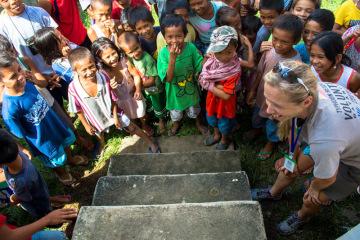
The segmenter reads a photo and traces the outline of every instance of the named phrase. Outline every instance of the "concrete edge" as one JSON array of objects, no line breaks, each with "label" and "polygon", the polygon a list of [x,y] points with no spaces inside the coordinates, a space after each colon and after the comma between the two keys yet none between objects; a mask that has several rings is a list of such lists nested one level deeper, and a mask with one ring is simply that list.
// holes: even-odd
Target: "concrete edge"
[{"label": "concrete edge", "polygon": [[[200,151],[191,151],[187,153],[191,153],[227,153],[240,153],[240,150],[226,150],[222,151],[216,150],[217,151],[212,150],[204,151],[198,150]],[[112,159],[116,157],[125,156],[129,156],[146,155],[154,155],[154,153],[121,153],[121,152],[116,155],[111,157],[110,159]],[[184,152],[166,152],[164,153],[158,153],[156,154],[167,155],[173,155],[184,154]]]}]

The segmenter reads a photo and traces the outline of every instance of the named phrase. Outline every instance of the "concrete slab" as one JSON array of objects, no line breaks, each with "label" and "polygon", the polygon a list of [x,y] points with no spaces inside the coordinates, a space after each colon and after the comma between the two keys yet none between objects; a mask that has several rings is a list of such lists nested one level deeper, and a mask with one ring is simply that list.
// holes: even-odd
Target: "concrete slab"
[{"label": "concrete slab", "polygon": [[211,203],[189,204],[156,205],[140,206],[96,207],[82,207],[78,216],[73,235],[73,240],[148,240],[233,240],[237,239],[246,240],[262,240],[266,239],[265,230],[260,206],[258,202],[248,201],[237,201],[235,202],[221,202]]},{"label": "concrete slab", "polygon": [[122,154],[111,158],[108,170],[108,176],[129,175],[149,175],[172,174],[208,173],[222,172],[241,171],[241,165],[238,151],[208,151],[206,152],[173,153],[155,154]]},{"label": "concrete slab", "polygon": [[188,203],[213,202],[218,201],[228,201],[251,200],[250,188],[247,176],[245,172],[230,172],[228,173],[213,173],[191,174],[167,175],[149,175],[115,176],[111,177],[107,176],[100,178],[96,186],[93,201],[93,205],[98,206],[142,205],[161,204]]},{"label": "concrete slab", "polygon": [[[160,146],[162,153],[179,152],[204,151],[208,151],[215,150],[215,146],[208,147],[203,144],[204,136],[200,135],[192,135],[188,136],[180,136],[164,137],[160,137],[156,139]],[[121,153],[148,153],[148,145],[142,140],[137,136],[130,136],[132,137],[127,137],[122,140],[120,148]],[[232,144],[229,148],[229,150],[234,150],[234,146]]]}]

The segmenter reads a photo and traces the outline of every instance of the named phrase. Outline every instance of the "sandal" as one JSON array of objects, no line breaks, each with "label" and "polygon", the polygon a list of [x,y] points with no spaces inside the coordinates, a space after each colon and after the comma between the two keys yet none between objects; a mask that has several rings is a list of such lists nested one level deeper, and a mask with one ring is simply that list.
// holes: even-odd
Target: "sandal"
[{"label": "sandal", "polygon": [[161,150],[159,146],[157,146],[157,148],[155,152],[152,151],[151,147],[148,148],[148,153],[152,153],[153,154],[157,153],[161,153]]},{"label": "sandal", "polygon": [[65,179],[63,179],[58,176],[59,181],[64,185],[66,186],[73,187],[73,188],[78,186],[79,185],[79,181],[78,183],[75,178],[69,173],[68,172],[68,177]]},{"label": "sandal", "polygon": [[219,151],[227,150],[229,146],[229,144],[225,144],[220,142],[216,145],[216,150],[221,150]]},{"label": "sandal", "polygon": [[257,160],[264,161],[268,159],[272,156],[273,152],[274,151],[260,151],[257,155]]},{"label": "sandal", "polygon": [[177,133],[180,131],[178,129],[174,131],[173,128],[172,128],[168,130],[168,135],[169,137],[177,135]]},{"label": "sandal", "polygon": [[219,142],[220,141],[220,137],[219,139],[215,139],[213,135],[210,135],[206,137],[204,141],[204,145],[207,146],[211,146]]},{"label": "sandal", "polygon": [[72,163],[73,165],[80,166],[85,166],[89,163],[89,159],[87,157],[80,155],[76,155],[72,158],[74,159],[74,163]]}]

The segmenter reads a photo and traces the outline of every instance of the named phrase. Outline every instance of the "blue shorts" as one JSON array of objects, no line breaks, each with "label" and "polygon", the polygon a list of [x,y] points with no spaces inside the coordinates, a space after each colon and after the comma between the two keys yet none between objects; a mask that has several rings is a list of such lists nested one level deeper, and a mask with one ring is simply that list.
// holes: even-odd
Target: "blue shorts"
[{"label": "blue shorts", "polygon": [[229,135],[232,131],[235,126],[236,126],[236,119],[234,118],[228,118],[224,117],[219,119],[217,117],[213,116],[208,116],[207,114],[207,120],[209,125],[216,128],[219,128],[220,133],[224,135]]}]

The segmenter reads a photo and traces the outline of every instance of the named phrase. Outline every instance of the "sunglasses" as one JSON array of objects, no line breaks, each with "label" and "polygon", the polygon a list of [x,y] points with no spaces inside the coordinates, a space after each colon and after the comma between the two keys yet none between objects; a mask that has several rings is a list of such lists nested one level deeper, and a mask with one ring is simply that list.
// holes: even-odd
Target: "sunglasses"
[{"label": "sunglasses", "polygon": [[285,66],[281,63],[277,63],[273,69],[272,71],[275,73],[278,73],[281,77],[282,78],[286,80],[290,83],[293,84],[297,84],[295,83],[302,85],[308,94],[310,95],[311,93],[308,87],[305,85],[303,80],[297,77],[297,76],[293,70]]}]

